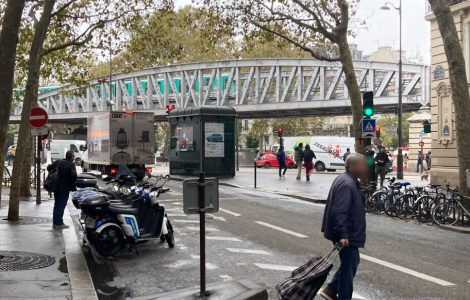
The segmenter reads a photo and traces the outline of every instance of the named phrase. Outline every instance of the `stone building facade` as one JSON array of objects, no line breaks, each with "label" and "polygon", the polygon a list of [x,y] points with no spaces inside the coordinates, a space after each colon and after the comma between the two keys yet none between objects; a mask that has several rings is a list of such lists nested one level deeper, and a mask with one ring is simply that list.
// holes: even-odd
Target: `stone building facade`
[{"label": "stone building facade", "polygon": [[[439,31],[437,21],[429,7],[426,19],[431,23],[431,112],[432,164],[431,181],[435,184],[449,184],[452,186],[458,186],[458,170],[457,145],[455,128],[454,105],[453,107],[449,78],[448,66],[442,39]],[[461,41],[467,68],[467,74],[470,74],[470,0],[449,0],[453,14],[455,24]]]}]

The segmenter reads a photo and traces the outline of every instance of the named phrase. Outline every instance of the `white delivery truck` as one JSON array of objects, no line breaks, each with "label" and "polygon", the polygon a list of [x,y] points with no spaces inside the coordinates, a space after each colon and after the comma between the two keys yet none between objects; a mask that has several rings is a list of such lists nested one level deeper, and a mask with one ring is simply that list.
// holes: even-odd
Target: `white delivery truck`
[{"label": "white delivery truck", "polygon": [[[284,137],[284,147],[287,154],[294,155],[294,150],[298,144],[302,143],[304,147],[308,143],[316,155],[315,166],[315,170],[321,172],[326,170],[330,171],[334,171],[338,169],[344,170],[344,165],[343,156],[347,148],[349,148],[351,152],[354,152],[355,139],[352,137],[319,136],[318,136],[301,136],[297,137]],[[271,151],[277,151],[279,147],[279,143],[271,147]]]},{"label": "white delivery truck", "polygon": [[55,140],[51,139],[49,144],[49,148],[51,156],[51,161],[53,162],[57,160],[65,158],[65,152],[70,150],[75,153],[75,162],[77,165],[81,165],[83,153],[84,152],[79,149],[86,145],[86,141],[78,140]]},{"label": "white delivery truck", "polygon": [[146,173],[151,172],[146,166],[155,162],[154,113],[140,112],[106,112],[92,115],[88,117],[87,141],[84,154],[82,158],[82,171],[95,170],[101,171],[102,175],[109,176],[117,175],[119,165],[126,165],[136,176],[138,180],[142,179]]}]

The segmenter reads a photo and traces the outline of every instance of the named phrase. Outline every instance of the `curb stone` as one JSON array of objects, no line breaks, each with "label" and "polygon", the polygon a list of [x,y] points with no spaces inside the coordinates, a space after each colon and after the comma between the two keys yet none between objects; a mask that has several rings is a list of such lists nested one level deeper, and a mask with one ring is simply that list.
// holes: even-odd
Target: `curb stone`
[{"label": "curb stone", "polygon": [[73,300],[98,300],[98,299],[90,273],[76,232],[74,223],[67,208],[64,214],[64,220],[70,225],[70,229],[62,230],[65,248],[65,253],[71,289],[72,297]]}]

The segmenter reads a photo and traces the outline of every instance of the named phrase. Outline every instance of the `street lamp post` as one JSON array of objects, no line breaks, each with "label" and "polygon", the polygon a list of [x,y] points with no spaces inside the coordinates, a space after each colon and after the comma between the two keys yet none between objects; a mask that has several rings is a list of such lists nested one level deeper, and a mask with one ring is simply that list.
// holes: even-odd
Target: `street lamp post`
[{"label": "street lamp post", "polygon": [[380,8],[384,10],[389,10],[392,8],[399,12],[399,59],[398,98],[398,108],[397,112],[398,116],[398,124],[397,128],[398,134],[398,145],[397,168],[397,179],[403,179],[403,151],[402,153],[403,144],[402,135],[403,137],[402,126],[402,65],[402,0],[400,0],[397,8],[392,2],[387,2]]}]

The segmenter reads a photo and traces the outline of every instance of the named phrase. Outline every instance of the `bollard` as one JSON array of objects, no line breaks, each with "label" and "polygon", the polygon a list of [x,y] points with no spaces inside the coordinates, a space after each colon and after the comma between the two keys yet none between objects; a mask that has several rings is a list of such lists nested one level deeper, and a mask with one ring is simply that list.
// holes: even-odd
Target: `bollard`
[{"label": "bollard", "polygon": [[256,190],[257,186],[257,168],[256,159],[254,162],[254,187]]}]

